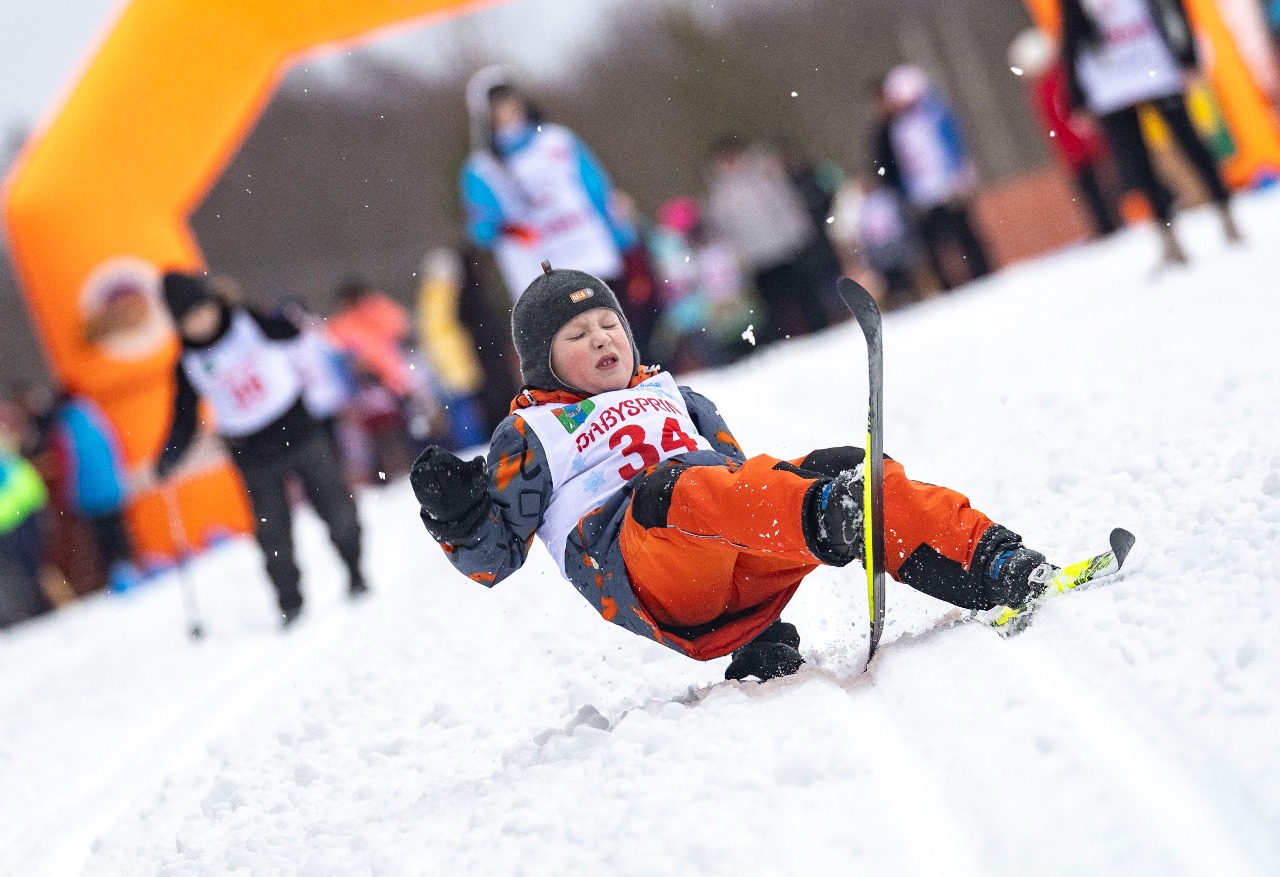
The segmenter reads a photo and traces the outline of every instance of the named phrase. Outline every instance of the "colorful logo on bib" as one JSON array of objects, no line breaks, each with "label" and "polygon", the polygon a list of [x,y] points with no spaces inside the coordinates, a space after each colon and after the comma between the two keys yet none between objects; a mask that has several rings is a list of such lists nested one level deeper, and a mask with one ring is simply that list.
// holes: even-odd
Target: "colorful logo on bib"
[{"label": "colorful logo on bib", "polygon": [[552,412],[570,434],[580,427],[595,409],[595,405],[589,398],[579,403],[561,408],[555,408]]}]

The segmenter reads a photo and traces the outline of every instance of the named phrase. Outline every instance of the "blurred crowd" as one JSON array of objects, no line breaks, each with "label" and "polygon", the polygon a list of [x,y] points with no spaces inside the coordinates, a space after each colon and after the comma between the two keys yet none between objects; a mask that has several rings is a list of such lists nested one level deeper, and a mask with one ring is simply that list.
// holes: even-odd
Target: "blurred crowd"
[{"label": "blurred crowd", "polygon": [[[349,486],[381,485],[406,473],[419,450],[430,443],[461,451],[484,443],[521,387],[509,322],[510,306],[546,263],[597,274],[615,290],[646,358],[678,373],[731,364],[763,346],[820,331],[848,317],[835,291],[840,276],[852,276],[871,289],[886,310],[909,305],[983,277],[999,266],[974,210],[979,181],[966,130],[942,92],[919,67],[904,64],[876,77],[867,90],[876,125],[866,135],[872,162],[852,171],[829,161],[812,161],[797,142],[754,140],[731,131],[710,146],[702,191],[667,199],[646,217],[576,133],[548,119],[500,67],[477,72],[467,89],[473,148],[459,175],[464,244],[427,251],[416,274],[416,299],[406,304],[358,277],[338,285],[325,315],[284,291],[262,309],[272,320],[289,324],[289,354],[306,417],[318,424]],[[1158,113],[1221,214],[1227,238],[1239,240],[1212,148],[1189,118],[1186,102],[1198,61],[1186,22],[1155,15],[1148,0],[1121,0],[1102,6],[1082,0],[1063,0],[1065,34],[1060,46],[1032,29],[1010,48],[1010,67],[1027,82],[1028,105],[1097,236],[1110,234],[1126,220],[1125,190],[1143,192],[1163,243],[1162,265],[1185,262],[1172,222],[1178,195],[1156,171],[1139,126],[1139,113]],[[148,565],[132,547],[125,517],[131,495],[155,483],[156,471],[129,472],[113,427],[91,398],[24,386],[0,405],[0,627],[29,618],[96,586],[126,591],[148,576]],[[204,280],[228,313],[251,306],[233,279],[214,276]],[[267,329],[264,343],[284,338]]]}]

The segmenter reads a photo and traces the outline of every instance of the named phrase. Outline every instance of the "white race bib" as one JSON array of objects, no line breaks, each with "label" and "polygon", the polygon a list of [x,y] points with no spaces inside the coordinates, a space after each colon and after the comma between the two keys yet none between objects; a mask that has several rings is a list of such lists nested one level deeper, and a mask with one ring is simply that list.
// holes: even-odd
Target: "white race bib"
[{"label": "white race bib", "polygon": [[554,490],[538,534],[564,574],[567,539],[582,518],[601,505],[647,468],[672,457],[699,450],[712,450],[710,443],[697,430],[673,378],[663,371],[633,388],[600,394],[573,405],[543,404],[521,411],[520,415],[537,436],[546,455]]},{"label": "white race bib", "polygon": [[1090,110],[1098,116],[1151,100],[1180,93],[1183,89],[1183,78],[1173,55],[1157,27],[1144,0],[1090,0],[1088,5],[1104,39],[1104,45],[1096,52],[1087,49],[1078,56],[1077,70]]},{"label": "white race bib", "polygon": [[224,336],[208,348],[186,351],[182,358],[184,370],[197,392],[211,403],[216,415],[219,434],[233,438],[247,436],[266,427],[283,414],[297,401],[302,390],[301,381],[293,361],[283,344],[270,342],[253,319],[244,311],[236,311]]},{"label": "white race bib", "polygon": [[525,226],[536,233],[538,240],[525,243],[503,234],[495,248],[496,258],[513,297],[518,297],[531,281],[541,274],[541,262],[548,259],[554,267],[574,268],[608,280],[616,280],[623,272],[622,259],[609,227],[592,203],[582,181],[573,135],[560,126],[544,124],[529,145],[502,162],[486,152],[477,157],[477,170],[495,193],[506,224]]}]

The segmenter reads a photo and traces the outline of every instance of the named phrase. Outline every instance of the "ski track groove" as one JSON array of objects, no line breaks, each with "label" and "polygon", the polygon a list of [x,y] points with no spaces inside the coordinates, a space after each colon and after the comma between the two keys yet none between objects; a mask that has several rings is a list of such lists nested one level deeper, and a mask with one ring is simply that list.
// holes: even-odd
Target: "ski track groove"
[{"label": "ski track groove", "polygon": [[1024,680],[1022,688],[1058,706],[1076,731],[1071,738],[1086,743],[1097,756],[1099,774],[1113,779],[1115,786],[1135,804],[1133,814],[1174,853],[1188,875],[1262,876],[1246,859],[1212,807],[1175,761],[1160,755],[1157,747],[1144,743],[1143,734],[1100,697],[1089,691],[1078,675],[1063,669],[1061,656],[1038,639],[1020,637],[1013,642],[1017,655],[993,642],[987,651],[998,652],[1009,670]]},{"label": "ski track groove", "polygon": [[[913,873],[924,875],[949,875],[953,877],[981,877],[985,872],[978,852],[970,839],[973,832],[964,830],[952,807],[948,806],[944,790],[938,780],[921,766],[928,761],[908,743],[908,737],[893,718],[892,711],[877,688],[873,684],[851,706],[855,708],[859,731],[866,734],[871,745],[868,749],[876,755],[867,762],[881,792],[878,798],[901,815],[892,823],[904,827],[899,834],[901,851],[914,863]],[[922,824],[928,824],[929,842],[920,844],[918,834],[906,827]]]},{"label": "ski track groove", "polygon": [[[894,453],[922,462],[919,476],[970,487],[979,506],[1014,515],[1019,530],[1071,541],[1080,527],[1059,509],[1112,505],[1153,537],[1152,578],[1169,579],[1120,605],[1118,619],[1072,610],[1061,626],[1046,618],[1009,642],[936,615],[938,606],[889,595],[914,610],[892,618],[871,673],[860,673],[865,640],[811,638],[811,669],[738,697],[722,696],[654,733],[628,720],[616,737],[591,734],[576,748],[531,750],[538,725],[554,731],[557,699],[617,715],[622,692],[684,690],[683,680],[706,678],[622,643],[594,632],[585,637],[592,660],[547,658],[582,619],[579,606],[530,595],[553,580],[547,556],[496,604],[442,590],[413,598],[390,586],[378,625],[347,625],[347,611],[317,613],[286,638],[242,628],[206,643],[207,654],[166,673],[97,676],[122,686],[90,706],[122,710],[108,734],[67,753],[39,751],[29,773],[38,797],[11,806],[0,870],[17,876],[76,873],[224,873],[232,849],[253,873],[341,873],[318,858],[341,843],[373,840],[375,852],[345,858],[394,874],[454,862],[453,873],[563,873],[576,852],[634,875],[658,828],[679,833],[669,853],[682,873],[743,874],[775,855],[847,857],[803,873],[1260,875],[1274,873],[1276,833],[1275,691],[1273,561],[1267,556],[1280,515],[1280,459],[1270,445],[1276,366],[1270,364],[1276,258],[1267,245],[1280,200],[1241,204],[1254,243],[1240,250],[1201,249],[1196,265],[1155,286],[1128,269],[1149,254],[1145,230],[1015,268],[963,294],[911,310],[887,327],[892,348]],[[848,424],[826,416],[831,387],[797,378],[822,372],[845,337],[832,334],[761,354],[746,390],[741,368],[695,382],[723,406],[745,444],[791,456],[848,440]],[[89,601],[0,646],[0,663],[13,662],[0,702],[18,716],[28,700],[65,727],[95,716],[57,687],[64,677],[110,663],[120,643],[156,633],[152,594],[125,613]],[[707,795],[683,806],[671,791],[692,774],[681,756],[719,734],[725,743],[699,777],[746,777],[734,787],[757,813],[778,799],[776,753],[794,754],[801,783],[782,790],[804,824],[830,824],[862,814],[868,825],[846,827],[860,847],[819,831],[811,848],[793,823],[757,821],[752,835],[735,835],[725,815],[734,799]],[[452,660],[490,621],[481,609],[504,622],[523,611],[533,622],[493,638],[488,672],[432,676],[417,725],[360,707],[418,691],[386,685],[364,693],[362,674],[395,675],[403,659]],[[419,581],[448,571],[437,554],[406,557],[407,540],[422,540],[408,488],[361,503],[384,579]],[[306,793],[272,757],[298,746],[272,733],[302,720],[282,697],[291,684],[315,692],[314,720],[353,728],[343,744],[317,744],[307,759],[347,771]],[[245,834],[278,830],[265,810],[245,809],[234,824],[200,816],[200,792],[224,769],[258,792],[266,787],[292,804],[279,835],[289,847],[265,853],[245,845]],[[864,582],[848,596],[829,574],[824,595],[803,588],[795,603],[802,630],[828,630],[832,602],[858,605],[841,623],[866,624]],[[359,673],[321,654],[346,632],[394,643]],[[1040,431],[1068,404],[1125,414],[1125,435],[1094,428]],[[1170,353],[1190,311],[1220,354],[1212,370]],[[998,334],[1003,343],[965,350],[968,368],[922,373],[908,344],[934,349],[945,363],[978,331]],[[1003,463],[994,467],[989,448],[1011,434],[996,427],[940,436],[939,423],[972,421],[976,396],[982,425],[1022,418]],[[1222,607],[1180,579],[1206,574],[1262,586]],[[375,744],[391,736],[417,740],[379,770],[348,757],[351,740]],[[1107,474],[1119,496],[1096,490],[1077,468],[1103,451],[1118,455]],[[1045,324],[1079,333],[1068,357],[1045,355]],[[591,818],[631,822],[624,849],[592,831]],[[503,690],[503,658],[540,667],[509,682],[539,694]],[[823,414],[782,425],[768,397]],[[261,603],[256,580],[227,605],[230,619]],[[198,843],[180,863],[169,854],[175,824]],[[459,768],[437,768],[437,743],[470,755]],[[1114,637],[1132,637],[1138,660],[1100,650]],[[399,809],[343,805],[366,788]],[[566,781],[591,789],[587,813],[556,785]],[[472,700],[507,695],[511,709],[468,710]],[[332,706],[311,677],[330,672],[340,703]],[[830,764],[839,788],[804,789]],[[1206,280],[1231,291],[1200,311]],[[321,574],[329,581],[333,557],[303,550]],[[1229,636],[1203,644],[1204,625],[1232,625]],[[163,649],[136,655],[179,653],[167,614]],[[392,778],[416,774],[422,792],[402,792]],[[1111,299],[1119,319],[1085,325]],[[495,868],[495,859],[526,857],[535,865]],[[308,546],[317,544],[318,522],[304,515]],[[1242,462],[1208,465],[1220,448]],[[1111,397],[1122,382],[1141,405]],[[636,748],[653,742],[662,770]],[[448,620],[443,644],[422,640]],[[422,621],[398,627],[391,620],[411,611]],[[345,820],[372,813],[370,832]],[[504,752],[535,754],[534,770]],[[1189,522],[1198,548],[1174,532]],[[687,837],[728,825],[706,843]],[[1187,215],[1189,229],[1212,218],[1201,212]],[[834,747],[847,747],[848,758],[823,758]],[[820,714],[824,736],[804,725]],[[1213,406],[1183,404],[1213,393]],[[486,734],[479,755],[468,734]],[[1036,750],[1041,731],[1053,748]]]},{"label": "ski track groove", "polygon": [[[229,662],[183,696],[156,709],[135,723],[135,730],[86,776],[11,833],[4,847],[23,837],[35,838],[16,858],[22,865],[11,873],[25,877],[79,873],[91,856],[94,840],[114,823],[137,795],[161,782],[176,769],[199,758],[211,742],[225,734],[231,726],[264,700],[270,690],[285,682],[302,665],[321,653],[345,630],[346,620],[341,613],[330,612],[323,618],[311,620],[304,629],[291,632],[304,643],[289,643],[270,634],[251,646],[231,652]],[[75,829],[62,832],[57,850],[42,851],[43,840],[57,834],[52,825],[75,825]],[[161,759],[149,757],[165,740],[180,741]]]}]

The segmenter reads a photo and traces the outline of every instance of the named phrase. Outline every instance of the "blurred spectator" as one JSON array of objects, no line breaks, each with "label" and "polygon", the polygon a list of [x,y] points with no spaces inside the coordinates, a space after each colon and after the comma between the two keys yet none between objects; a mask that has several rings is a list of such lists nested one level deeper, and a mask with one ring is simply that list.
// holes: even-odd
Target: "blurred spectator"
[{"label": "blurred spectator", "polygon": [[648,345],[657,326],[660,313],[660,303],[656,293],[654,272],[645,236],[645,224],[635,201],[629,193],[619,190],[614,192],[613,213],[616,223],[633,230],[634,242],[625,248],[622,255],[624,266],[623,287],[615,290],[638,344],[642,338]]},{"label": "blurred spectator", "polygon": [[728,363],[745,347],[741,334],[751,324],[752,316],[735,256],[727,244],[707,238],[700,207],[694,198],[682,197],[665,202],[657,212],[655,229],[648,242],[657,273],[658,297],[662,307],[662,315],[653,345],[656,359],[678,373]]},{"label": "blurred spectator", "polygon": [[1226,237],[1233,242],[1241,238],[1229,208],[1230,197],[1213,157],[1195,129],[1186,108],[1185,95],[1190,78],[1197,74],[1198,60],[1195,40],[1181,0],[1111,0],[1103,4],[1088,0],[1060,0],[1063,24],[1063,61],[1067,68],[1073,108],[1090,112],[1102,124],[1126,188],[1138,188],[1145,194],[1157,218],[1156,226],[1164,243],[1162,265],[1184,264],[1188,259],[1172,228],[1174,197],[1158,178],[1140,126],[1139,109],[1147,105],[1159,114],[1210,193],[1220,215]]},{"label": "blurred spectator", "polygon": [[801,198],[814,230],[813,240],[807,255],[820,285],[820,300],[826,308],[830,322],[838,322],[850,317],[848,310],[838,298],[837,282],[842,273],[842,266],[830,236],[830,219],[833,214],[834,197],[844,178],[844,170],[831,161],[818,165],[811,161],[798,143],[787,138],[777,140],[777,149],[787,173]]},{"label": "blurred spectator", "polygon": [[21,409],[9,403],[0,403],[0,629],[48,612],[52,607],[41,586],[46,526],[42,514],[48,499],[46,486],[34,467],[18,453],[18,446],[28,425]]},{"label": "blurred spectator", "polygon": [[454,448],[466,448],[485,443],[489,435],[480,400],[485,380],[473,336],[461,320],[462,298],[467,286],[464,259],[455,251],[444,247],[429,252],[422,261],[418,305],[419,348],[428,358],[438,379],[443,402],[448,411]]},{"label": "blurred spectator", "polygon": [[521,383],[517,355],[514,348],[510,325],[511,299],[497,276],[496,262],[490,254],[470,244],[463,244],[458,250],[463,269],[463,290],[459,302],[459,319],[472,336],[484,375],[482,399],[487,428],[489,432],[509,415],[511,401],[519,391]]},{"label": "blurred spectator", "polygon": [[860,253],[867,267],[878,275],[883,284],[883,304],[886,309],[896,308],[919,298],[917,275],[921,255],[919,242],[897,192],[878,176],[864,176],[859,182],[863,197],[858,214],[856,233]]},{"label": "blurred spectator", "polygon": [[706,330],[712,323],[710,302],[702,287],[699,269],[689,236],[700,221],[698,204],[691,198],[677,198],[664,203],[657,212],[656,225],[648,241],[652,260],[657,274],[657,293],[662,313],[650,349],[655,359],[674,371],[682,373],[717,363],[718,358],[714,336],[708,337]]},{"label": "blurred spectator", "polygon": [[[908,64],[890,70],[878,87],[875,97],[881,123],[876,133],[874,148],[876,172],[898,191],[916,215],[918,227],[938,279],[947,290],[965,281],[981,278],[991,271],[986,249],[974,229],[969,214],[969,202],[977,188],[977,174],[959,122],[920,68]],[[960,279],[948,264],[947,253],[957,246],[968,276]]]},{"label": "blurred spectator", "polygon": [[444,432],[431,369],[425,358],[413,354],[410,349],[412,324],[407,310],[384,293],[357,279],[345,282],[338,291],[339,310],[325,322],[330,337],[352,357],[357,388],[352,399],[353,410],[373,446],[367,475],[359,480],[384,481],[406,473],[418,449],[430,434]]},{"label": "blurred spectator", "polygon": [[352,418],[359,432],[350,445],[351,477],[358,484],[378,484],[408,471],[414,457],[414,449],[409,441],[409,426],[403,401],[387,388],[376,375],[358,366],[355,372],[356,389],[351,401]]},{"label": "blurred spectator", "polygon": [[865,199],[864,190],[869,187],[857,176],[845,177],[835,194],[831,209],[832,222],[829,227],[829,235],[841,264],[843,274],[857,279],[857,275],[865,270],[865,261],[861,253],[858,228],[862,206]]},{"label": "blurred spectator", "polygon": [[353,278],[344,282],[336,292],[337,310],[326,321],[326,329],[335,343],[350,355],[358,366],[373,376],[399,398],[406,399],[411,393],[409,366],[404,350],[411,337],[411,320],[405,308],[385,294],[359,279]]},{"label": "blurred spectator", "polygon": [[1084,198],[1096,231],[1104,236],[1117,228],[1112,200],[1104,194],[1099,174],[1107,156],[1106,142],[1093,121],[1072,111],[1067,72],[1048,37],[1039,28],[1029,28],[1021,33],[1010,47],[1009,60],[1011,66],[1021,70],[1028,81],[1031,100],[1053,150],[1061,164],[1068,170]]},{"label": "blurred spectator", "polygon": [[357,388],[350,357],[329,337],[322,319],[298,299],[290,299],[281,310],[282,316],[300,329],[300,336],[293,350],[295,363],[303,385],[303,399],[308,411],[321,426],[340,456],[345,456],[339,430],[339,424],[343,411],[349,406]]},{"label": "blurred spectator", "polygon": [[543,259],[556,267],[583,270],[602,278],[617,292],[641,349],[645,349],[653,322],[652,289],[642,247],[602,165],[574,133],[562,126],[546,122],[500,67],[488,67],[475,74],[468,84],[467,97],[472,133],[472,154],[462,169],[460,184],[468,234],[473,243],[494,253],[512,298],[516,299],[540,272]]},{"label": "blurred spectator", "polygon": [[50,387],[38,382],[18,382],[11,386],[11,396],[21,423],[15,426],[19,431],[16,447],[18,453],[32,461],[40,470],[41,464],[36,460],[48,451],[48,436],[54,413],[55,399]]},{"label": "blurred spectator", "polygon": [[130,492],[128,475],[118,437],[113,426],[95,402],[87,396],[64,392],[56,406],[51,431],[51,443],[58,462],[62,502],[66,509],[89,521],[98,556],[106,575],[109,587],[116,592],[126,591],[140,581],[141,576],[135,563],[133,545],[124,518]]},{"label": "blurred spectator", "polygon": [[755,335],[763,343],[820,330],[828,325],[828,317],[822,303],[821,276],[810,258],[816,235],[812,219],[777,154],[763,147],[743,148],[735,137],[726,137],[714,145],[709,178],[706,219],[711,233],[731,245],[740,264],[751,274],[754,284],[768,311],[768,317],[756,325]]}]

